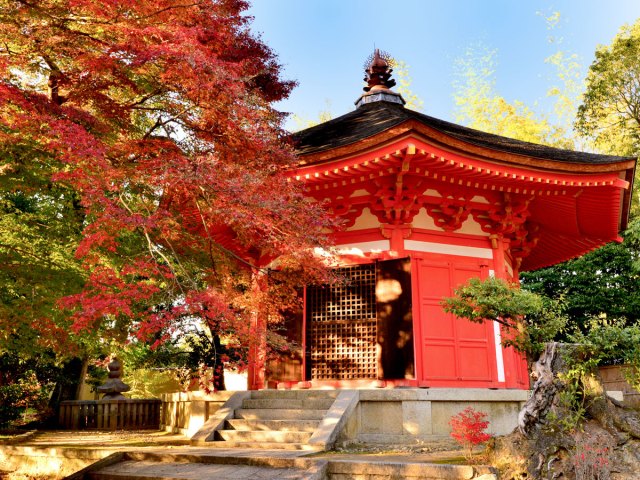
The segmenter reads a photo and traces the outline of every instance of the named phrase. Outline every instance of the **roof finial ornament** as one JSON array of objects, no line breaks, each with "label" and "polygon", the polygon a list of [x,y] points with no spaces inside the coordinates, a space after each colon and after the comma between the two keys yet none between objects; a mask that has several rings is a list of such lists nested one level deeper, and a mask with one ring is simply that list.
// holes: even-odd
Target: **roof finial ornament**
[{"label": "roof finial ornament", "polygon": [[363,105],[381,101],[403,105],[406,103],[400,94],[392,91],[391,88],[396,85],[396,81],[391,79],[392,67],[395,63],[393,57],[389,54],[381,51],[376,47],[373,54],[367,58],[364,66],[365,74],[364,81],[368,84],[362,89],[366,92],[355,102],[357,109]]},{"label": "roof finial ornament", "polygon": [[376,48],[373,55],[368,58],[368,65],[365,65],[365,76],[364,80],[368,84],[362,89],[366,92],[369,92],[373,90],[390,89],[396,85],[396,81],[390,78],[393,70],[390,65],[394,62],[391,56],[385,52],[381,53],[379,49]]}]

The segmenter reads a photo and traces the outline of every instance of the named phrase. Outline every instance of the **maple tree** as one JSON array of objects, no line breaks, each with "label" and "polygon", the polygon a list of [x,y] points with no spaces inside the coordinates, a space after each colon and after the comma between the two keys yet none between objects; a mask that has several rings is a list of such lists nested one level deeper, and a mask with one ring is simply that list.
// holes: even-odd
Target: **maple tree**
[{"label": "maple tree", "polygon": [[485,431],[489,425],[489,421],[485,420],[488,415],[482,411],[477,411],[469,405],[466,409],[451,417],[449,423],[451,430],[450,436],[465,448],[465,458],[471,459],[474,446],[485,443],[493,436]]},{"label": "maple tree", "polygon": [[[79,230],[77,243],[68,236],[67,250],[77,247],[68,264],[82,280],[57,304],[67,310],[71,333],[99,332],[100,336],[123,342],[134,337],[157,344],[170,338],[185,323],[199,322],[231,343],[246,345],[253,336],[248,321],[257,314],[277,321],[281,311],[295,301],[293,284],[323,274],[323,267],[313,255],[313,247],[327,245],[323,231],[331,222],[320,205],[312,203],[285,173],[296,161],[281,129],[282,116],[270,104],[287,96],[295,83],[280,79],[280,67],[273,52],[249,30],[250,20],[244,13],[249,4],[241,0],[149,0],[134,2],[83,0],[1,0],[0,5],[0,113],[1,175],[14,181],[4,186],[3,199],[25,193],[45,204],[42,189],[65,189],[60,198],[73,201],[70,210],[53,214],[53,218],[76,218],[68,224]],[[49,338],[54,329],[61,335],[67,325],[51,322],[51,308],[23,320]],[[30,186],[25,178],[37,172],[47,185]],[[267,269],[276,259],[277,270]]]}]

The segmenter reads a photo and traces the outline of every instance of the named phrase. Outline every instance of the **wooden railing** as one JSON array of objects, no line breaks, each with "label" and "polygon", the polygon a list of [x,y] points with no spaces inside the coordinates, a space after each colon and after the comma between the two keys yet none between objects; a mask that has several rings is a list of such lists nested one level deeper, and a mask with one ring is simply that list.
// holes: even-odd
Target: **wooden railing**
[{"label": "wooden railing", "polygon": [[73,430],[95,429],[104,430],[151,429],[160,429],[160,420],[161,400],[155,399],[124,399],[126,400],[86,401],[64,401],[60,403],[59,422],[61,428]]},{"label": "wooden railing", "polygon": [[640,407],[640,392],[636,391],[628,382],[624,372],[625,368],[633,368],[628,365],[621,364],[623,365],[617,365],[603,366],[599,367],[599,371],[605,391],[623,391],[624,402],[627,406],[634,407]]}]

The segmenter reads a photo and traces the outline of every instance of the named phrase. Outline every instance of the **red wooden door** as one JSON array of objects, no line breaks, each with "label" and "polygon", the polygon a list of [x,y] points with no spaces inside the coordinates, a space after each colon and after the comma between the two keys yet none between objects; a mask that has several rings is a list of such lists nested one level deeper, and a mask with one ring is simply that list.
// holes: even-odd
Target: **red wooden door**
[{"label": "red wooden door", "polygon": [[482,273],[479,262],[430,261],[424,258],[418,261],[419,309],[421,346],[417,361],[421,363],[421,379],[431,386],[462,386],[475,387],[492,386],[496,381],[496,360],[494,334],[491,322],[480,324],[457,318],[451,314],[445,313],[440,303],[443,297],[452,296],[454,288],[464,283],[471,277],[480,277]]}]

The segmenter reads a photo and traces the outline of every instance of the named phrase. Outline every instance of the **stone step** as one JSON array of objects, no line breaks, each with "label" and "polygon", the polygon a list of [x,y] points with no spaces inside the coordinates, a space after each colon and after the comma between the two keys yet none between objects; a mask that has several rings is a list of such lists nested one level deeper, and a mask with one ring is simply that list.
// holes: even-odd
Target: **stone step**
[{"label": "stone step", "polygon": [[216,432],[216,436],[228,442],[241,442],[262,443],[266,442],[271,443],[279,442],[286,443],[306,443],[312,435],[312,432],[286,431],[253,431],[231,430],[220,430]]},{"label": "stone step", "polygon": [[268,442],[245,442],[233,441],[216,440],[207,442],[206,447],[209,448],[236,449],[279,450],[296,450],[317,451],[319,448],[303,443],[290,443]]},{"label": "stone step", "polygon": [[393,479],[398,478],[418,480],[461,480],[465,479],[488,480],[497,480],[496,469],[492,467],[482,466],[425,463],[380,461],[351,461],[338,460],[329,462],[327,476],[332,479]]},{"label": "stone step", "polygon": [[332,398],[324,399],[269,399],[254,399],[245,399],[243,402],[243,409],[295,409],[322,410],[326,410],[330,408],[334,401]]},{"label": "stone step", "polygon": [[306,410],[269,408],[271,409],[237,409],[235,412],[235,418],[239,419],[256,420],[321,420],[324,416],[327,410]]},{"label": "stone step", "polygon": [[337,398],[339,391],[337,390],[262,390],[252,391],[251,398],[256,399],[316,399]]},{"label": "stone step", "polygon": [[225,430],[254,431],[270,430],[286,432],[286,431],[309,432],[314,432],[317,428],[320,422],[317,420],[255,420],[233,419],[225,421]]},{"label": "stone step", "polygon": [[87,474],[90,480],[147,480],[151,479],[174,480],[199,480],[208,478],[225,479],[248,479],[275,480],[282,479],[289,480],[318,478],[309,472],[302,469],[292,468],[281,468],[259,467],[247,465],[227,464],[193,463],[160,462],[140,461],[124,461]]}]

